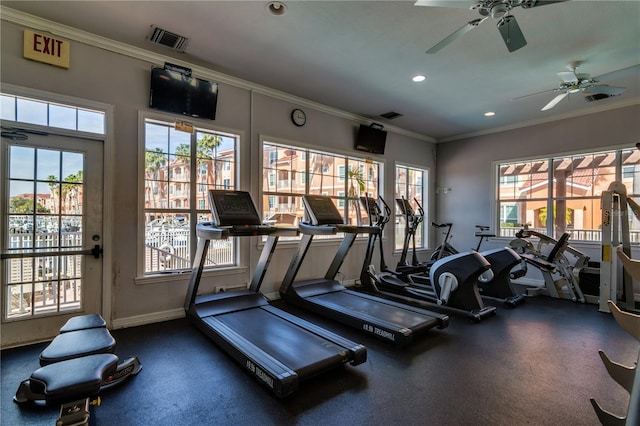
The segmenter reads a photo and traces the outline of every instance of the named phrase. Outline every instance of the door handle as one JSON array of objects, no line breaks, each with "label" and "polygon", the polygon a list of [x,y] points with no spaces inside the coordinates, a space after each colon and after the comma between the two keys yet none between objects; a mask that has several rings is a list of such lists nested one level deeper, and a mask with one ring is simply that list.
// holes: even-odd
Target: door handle
[{"label": "door handle", "polygon": [[91,249],[49,252],[13,253],[4,253],[0,254],[0,259],[16,259],[27,258],[50,257],[54,257],[70,255],[91,255],[98,260],[103,253],[103,249],[100,245],[96,244]]}]

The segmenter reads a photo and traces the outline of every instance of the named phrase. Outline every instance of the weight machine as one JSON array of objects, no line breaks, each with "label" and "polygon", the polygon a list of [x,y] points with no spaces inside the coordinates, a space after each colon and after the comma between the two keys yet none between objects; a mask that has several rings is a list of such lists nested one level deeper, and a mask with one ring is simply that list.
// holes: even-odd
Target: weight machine
[{"label": "weight machine", "polygon": [[[516,235],[517,239],[510,242],[510,246],[519,253],[524,262],[521,269],[511,272],[512,279],[526,275],[526,264],[530,264],[540,270],[544,280],[544,286],[527,288],[527,295],[532,296],[542,295],[585,303],[585,297],[579,284],[579,275],[581,270],[588,265],[589,257],[568,244],[570,233],[565,233],[557,240],[547,235],[531,230],[522,229]],[[533,237],[539,241],[534,245],[529,239]]]},{"label": "weight machine", "polygon": [[627,196],[626,188],[622,182],[614,181],[610,185],[607,191],[603,191],[601,198],[602,206],[602,233],[601,252],[599,312],[611,312],[608,301],[619,302],[624,310],[631,311],[638,311],[635,300],[634,293],[633,279],[617,260],[614,251],[614,247],[621,246],[622,255],[630,259],[630,235],[628,211],[627,206],[631,209],[635,217],[640,220],[640,205]]}]

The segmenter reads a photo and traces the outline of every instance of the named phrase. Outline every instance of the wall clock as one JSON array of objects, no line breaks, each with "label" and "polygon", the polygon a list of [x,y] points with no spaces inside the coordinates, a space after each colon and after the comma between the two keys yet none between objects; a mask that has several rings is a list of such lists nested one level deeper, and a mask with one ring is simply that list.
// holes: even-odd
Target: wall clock
[{"label": "wall clock", "polygon": [[305,125],[306,121],[306,114],[300,109],[294,109],[291,113],[291,119],[292,121],[295,125],[300,127]]}]

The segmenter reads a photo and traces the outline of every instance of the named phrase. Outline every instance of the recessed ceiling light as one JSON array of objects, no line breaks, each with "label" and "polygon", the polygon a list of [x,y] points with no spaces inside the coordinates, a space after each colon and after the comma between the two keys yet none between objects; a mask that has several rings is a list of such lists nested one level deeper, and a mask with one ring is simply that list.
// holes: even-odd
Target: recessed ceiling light
[{"label": "recessed ceiling light", "polygon": [[490,117],[495,116],[495,112],[489,111],[490,112],[486,112],[483,114],[487,117]]},{"label": "recessed ceiling light", "polygon": [[286,5],[283,3],[279,1],[272,1],[267,3],[266,8],[269,13],[276,16],[280,16],[285,14],[286,10]]},{"label": "recessed ceiling light", "polygon": [[425,80],[427,78],[423,75],[415,75],[412,79],[412,81],[417,82],[421,82]]}]

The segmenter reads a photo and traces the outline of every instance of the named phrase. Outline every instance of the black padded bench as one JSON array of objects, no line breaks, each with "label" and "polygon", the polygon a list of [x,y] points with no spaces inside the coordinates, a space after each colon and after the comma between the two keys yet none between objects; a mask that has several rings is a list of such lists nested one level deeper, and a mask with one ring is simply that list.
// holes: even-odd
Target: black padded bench
[{"label": "black padded bench", "polygon": [[40,354],[40,365],[45,366],[63,361],[95,354],[108,353],[114,353],[116,342],[109,332],[106,328],[91,328],[72,331],[57,335],[53,340]]},{"label": "black padded bench", "polygon": [[116,342],[106,327],[106,323],[100,315],[90,314],[70,318],[61,328],[60,333],[40,354],[39,359],[41,367],[34,371],[29,378],[21,383],[13,399],[17,403],[38,402],[62,404],[57,425],[88,425],[90,401],[96,400],[101,389],[124,381],[128,376],[137,374],[143,368],[137,357],[131,357],[119,364],[119,358],[113,353]]},{"label": "black padded bench", "polygon": [[116,355],[108,353],[101,353],[62,361],[47,365],[34,371],[29,379],[31,391],[44,396],[47,401],[60,402],[74,400],[97,395],[104,378],[114,373],[117,369],[118,359]]}]

